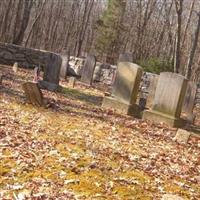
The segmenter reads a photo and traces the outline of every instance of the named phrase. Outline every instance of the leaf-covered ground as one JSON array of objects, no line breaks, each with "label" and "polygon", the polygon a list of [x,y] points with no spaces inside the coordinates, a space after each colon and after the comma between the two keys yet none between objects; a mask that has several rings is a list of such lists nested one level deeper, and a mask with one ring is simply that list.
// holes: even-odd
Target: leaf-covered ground
[{"label": "leaf-covered ground", "polygon": [[6,77],[0,90],[0,199],[35,199],[63,199],[110,200],[124,200],[139,199],[143,200],[154,199],[161,199],[162,195],[166,193],[176,194],[186,199],[200,199],[200,141],[198,137],[192,136],[187,145],[182,145],[173,141],[177,129],[171,129],[161,124],[156,124],[116,114],[110,110],[104,110],[100,107],[103,96],[103,92],[93,88],[85,88],[79,84],[75,89],[71,89],[66,82],[62,82],[63,88],[61,92],[55,93],[43,91],[44,96],[50,103],[48,108],[36,108],[25,103],[24,95],[21,88],[21,83],[26,80],[32,80],[32,71],[20,69],[15,75],[10,68],[0,66],[0,72],[5,73]]}]

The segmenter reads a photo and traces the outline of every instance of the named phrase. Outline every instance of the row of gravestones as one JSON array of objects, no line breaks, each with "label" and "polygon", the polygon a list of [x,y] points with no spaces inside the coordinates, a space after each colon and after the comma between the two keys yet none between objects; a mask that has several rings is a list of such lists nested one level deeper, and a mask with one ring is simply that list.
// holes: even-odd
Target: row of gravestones
[{"label": "row of gravestones", "polygon": [[[154,76],[151,81],[149,89],[149,94],[146,106],[148,109],[143,112],[143,118],[151,120],[157,122],[163,122],[169,125],[174,127],[178,127],[183,126],[185,121],[181,117],[181,111],[185,112],[189,118],[193,117],[193,111],[196,92],[196,86],[193,82],[189,82],[184,77],[178,74],[169,72],[163,72],[158,76]],[[128,62],[119,62],[111,96],[105,96],[103,102],[102,106],[106,108],[112,108],[122,113],[137,116],[137,117],[141,115],[141,110],[138,104],[136,104],[140,83],[143,72],[142,68],[134,63]]]}]

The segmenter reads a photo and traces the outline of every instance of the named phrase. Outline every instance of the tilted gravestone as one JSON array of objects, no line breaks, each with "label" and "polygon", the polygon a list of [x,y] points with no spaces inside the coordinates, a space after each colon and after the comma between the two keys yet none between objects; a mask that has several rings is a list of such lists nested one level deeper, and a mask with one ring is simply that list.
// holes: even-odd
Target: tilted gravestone
[{"label": "tilted gravestone", "polygon": [[195,83],[191,81],[189,81],[187,87],[185,96],[183,104],[182,112],[186,115],[186,119],[190,121],[193,121],[194,119],[193,111],[195,104],[195,100],[197,91],[197,87],[196,83]]},{"label": "tilted gravestone", "polygon": [[148,90],[148,96],[147,98],[145,107],[147,108],[151,108],[153,106],[153,102],[156,90],[158,80],[159,76],[160,75],[156,75],[156,74],[150,78],[150,82]]},{"label": "tilted gravestone", "polygon": [[137,104],[136,106],[136,101],[140,84],[141,78],[143,71],[141,67],[133,63],[129,62],[119,62],[118,65],[117,69],[116,76],[113,87],[112,94],[111,96],[105,96],[103,102],[102,106],[106,108],[112,108],[116,110],[121,113],[126,114],[137,116],[139,116],[139,108]]},{"label": "tilted gravestone", "polygon": [[90,55],[86,58],[82,71],[81,78],[81,82],[87,84],[87,85],[91,85],[92,83],[94,71],[96,64],[96,59],[94,55]]},{"label": "tilted gravestone", "polygon": [[64,79],[66,79],[68,70],[70,57],[70,53],[68,52],[67,51],[67,50],[63,50],[61,53],[62,62],[60,72],[60,77]]},{"label": "tilted gravestone", "polygon": [[124,54],[120,54],[119,57],[118,62],[133,62],[133,54],[131,53],[122,53]]},{"label": "tilted gravestone", "polygon": [[22,87],[24,91],[28,102],[32,104],[33,105],[38,106],[42,106],[44,105],[43,96],[41,91],[37,83],[33,82],[26,82],[22,84]]},{"label": "tilted gravestone", "polygon": [[183,121],[180,118],[180,116],[184,99],[185,94],[187,85],[187,80],[182,76],[178,74],[169,72],[164,72],[160,74],[157,85],[154,99],[152,108],[149,110],[144,111],[143,116],[144,119],[148,119],[157,122],[163,122],[173,127],[179,127],[183,125]]}]

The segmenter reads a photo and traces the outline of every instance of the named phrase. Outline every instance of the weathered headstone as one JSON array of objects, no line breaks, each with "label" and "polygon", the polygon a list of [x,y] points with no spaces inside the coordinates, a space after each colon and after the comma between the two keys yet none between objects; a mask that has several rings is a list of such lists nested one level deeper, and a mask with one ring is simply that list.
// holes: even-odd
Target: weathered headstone
[{"label": "weathered headstone", "polygon": [[75,87],[76,82],[76,78],[74,77],[70,77],[69,80],[69,86],[73,88]]},{"label": "weathered headstone", "polygon": [[178,129],[178,130],[174,139],[176,141],[179,143],[181,143],[186,144],[188,141],[191,134],[191,133],[186,130],[182,129]]},{"label": "weathered headstone", "polygon": [[133,54],[131,53],[122,53],[124,54],[120,54],[119,57],[118,62],[133,62]]},{"label": "weathered headstone", "polygon": [[106,108],[112,108],[116,110],[121,113],[133,115],[138,116],[139,114],[139,108],[137,104],[136,106],[136,101],[138,93],[141,78],[142,74],[143,71],[141,67],[133,63],[129,62],[120,62],[118,64],[116,76],[114,83],[111,97],[105,95],[102,106]]},{"label": "weathered headstone", "polygon": [[22,84],[22,87],[24,91],[28,102],[36,106],[42,106],[44,105],[43,96],[41,91],[40,88],[39,88],[37,83],[31,82],[26,82]]},{"label": "weathered headstone", "polygon": [[144,111],[143,117],[144,119],[148,119],[157,122],[163,122],[173,127],[179,127],[184,124],[181,122],[183,122],[180,118],[180,116],[184,99],[185,94],[187,85],[187,80],[182,76],[178,74],[169,72],[164,72],[160,74],[157,85],[154,99],[152,108],[149,110]]},{"label": "weathered headstone", "polygon": [[81,82],[86,83],[84,84],[90,85],[92,84],[93,76],[96,63],[96,59],[94,55],[91,55],[87,57],[85,62],[84,65],[83,70],[82,68]]},{"label": "weathered headstone", "polygon": [[66,79],[68,70],[70,57],[70,53],[65,50],[64,49],[61,53],[62,62],[60,72],[60,76],[61,78]]},{"label": "weathered headstone", "polygon": [[13,65],[13,69],[14,73],[17,73],[18,69],[18,63],[16,61]]},{"label": "weathered headstone", "polygon": [[197,86],[195,82],[189,81],[187,87],[185,96],[183,104],[182,111],[186,116],[187,120],[192,121],[193,121],[195,117],[194,116],[193,111],[195,104],[195,99],[197,90]]},{"label": "weathered headstone", "polygon": [[52,91],[56,91],[58,89],[59,85],[59,77],[61,64],[62,60],[61,57],[56,54],[52,54],[54,53],[50,54],[48,58],[47,57],[46,65],[44,67],[44,71],[43,80],[41,81],[39,81],[39,86],[44,89],[46,89]]},{"label": "weathered headstone", "polygon": [[34,76],[33,80],[34,82],[38,82],[39,81],[40,73],[40,67],[35,67],[34,70]]},{"label": "weathered headstone", "polygon": [[156,75],[152,76],[151,75],[150,82],[148,90],[148,96],[147,98],[145,107],[147,108],[151,108],[153,106],[153,102],[156,90],[158,80],[159,76],[159,75],[154,74]]}]

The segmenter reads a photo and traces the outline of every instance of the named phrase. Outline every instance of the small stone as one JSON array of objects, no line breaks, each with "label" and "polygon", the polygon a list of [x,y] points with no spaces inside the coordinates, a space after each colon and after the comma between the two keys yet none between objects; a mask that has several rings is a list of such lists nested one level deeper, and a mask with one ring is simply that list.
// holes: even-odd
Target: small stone
[{"label": "small stone", "polygon": [[187,131],[182,129],[178,129],[178,130],[174,139],[176,141],[179,143],[181,143],[186,144],[188,141],[191,134],[191,133]]},{"label": "small stone", "polygon": [[181,197],[176,195],[170,194],[167,194],[163,195],[163,196],[161,200],[185,200]]},{"label": "small stone", "polygon": [[76,78],[74,77],[70,77],[69,80],[69,86],[73,88],[75,87],[76,82]]},{"label": "small stone", "polygon": [[18,70],[18,63],[16,61],[13,66],[13,70],[16,74]]}]

